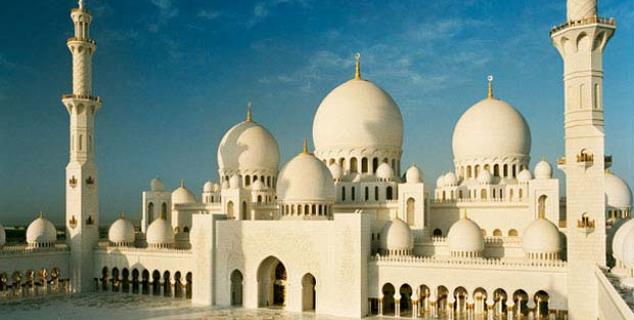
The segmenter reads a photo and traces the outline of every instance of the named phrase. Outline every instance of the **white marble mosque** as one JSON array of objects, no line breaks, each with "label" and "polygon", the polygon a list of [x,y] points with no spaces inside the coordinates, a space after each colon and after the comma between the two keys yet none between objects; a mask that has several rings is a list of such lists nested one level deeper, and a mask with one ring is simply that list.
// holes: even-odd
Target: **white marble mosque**
[{"label": "white marble mosque", "polygon": [[[73,89],[61,99],[70,117],[69,163],[66,168],[65,241],[58,241],[56,227],[41,214],[27,227],[26,244],[6,243],[4,230],[0,227],[0,300],[22,299],[27,296],[107,291],[136,295],[162,296],[191,300],[191,305],[262,308],[357,318],[369,316],[458,319],[634,319],[634,222],[631,218],[632,195],[627,183],[609,170],[613,160],[605,151],[602,57],[607,44],[616,29],[615,19],[599,17],[596,0],[568,0],[566,21],[550,31],[551,42],[563,60],[565,151],[556,164],[531,160],[531,131],[520,111],[493,89],[493,81],[455,123],[452,140],[454,167],[433,181],[419,166],[402,167],[403,118],[396,101],[378,85],[362,76],[360,56],[356,57],[356,73],[325,96],[314,115],[312,143],[287,147],[299,151],[286,164],[280,164],[279,144],[249,107],[245,120],[232,126],[218,141],[218,180],[205,183],[198,195],[183,182],[172,190],[155,177],[140,197],[143,209],[141,218],[123,216],[110,225],[107,238],[100,238],[99,181],[94,149],[95,118],[103,103],[92,91],[92,66],[96,45],[89,32],[92,16],[82,1],[70,13],[76,34],[66,41],[73,60]],[[565,182],[553,177],[554,166],[565,174]]]}]

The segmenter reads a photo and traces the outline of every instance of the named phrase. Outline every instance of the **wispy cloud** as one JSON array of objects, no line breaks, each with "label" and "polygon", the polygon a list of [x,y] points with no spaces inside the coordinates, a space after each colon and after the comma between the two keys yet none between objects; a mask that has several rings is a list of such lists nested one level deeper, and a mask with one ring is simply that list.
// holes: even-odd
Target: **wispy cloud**
[{"label": "wispy cloud", "polygon": [[249,28],[254,26],[259,23],[270,15],[272,11],[276,9],[279,6],[285,4],[292,4],[299,5],[305,7],[309,7],[310,0],[270,0],[266,1],[261,1],[256,3],[253,8],[251,17],[246,21],[246,27]]},{"label": "wispy cloud", "polygon": [[150,0],[153,5],[159,10],[159,15],[153,23],[147,24],[148,31],[155,33],[158,32],[161,27],[169,20],[179,15],[179,10],[173,4],[171,0]]},{"label": "wispy cloud", "polygon": [[204,19],[209,20],[214,20],[221,16],[221,12],[219,11],[211,10],[207,10],[203,9],[198,12],[197,16]]}]

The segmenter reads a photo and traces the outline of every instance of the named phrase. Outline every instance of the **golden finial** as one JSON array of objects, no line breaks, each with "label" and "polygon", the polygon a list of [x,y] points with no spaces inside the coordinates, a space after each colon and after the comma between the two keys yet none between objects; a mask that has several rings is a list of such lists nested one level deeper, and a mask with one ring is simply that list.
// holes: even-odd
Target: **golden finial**
[{"label": "golden finial", "polygon": [[361,63],[360,58],[361,60],[361,55],[358,51],[355,55],[355,75],[354,79],[356,80],[360,80],[361,79],[361,75],[360,64]]},{"label": "golden finial", "polygon": [[467,219],[468,219],[467,210],[466,208],[463,208],[463,213],[462,218]]},{"label": "golden finial", "polygon": [[43,217],[43,211],[39,211],[37,218],[42,219]]},{"label": "golden finial", "polygon": [[488,98],[491,99],[493,98],[493,90],[492,83],[493,79],[494,79],[492,75],[490,75],[487,77],[488,83]]},{"label": "golden finial", "polygon": [[252,103],[250,100],[247,105],[247,112],[246,121],[248,122],[252,122]]},{"label": "golden finial", "polygon": [[305,154],[309,154],[308,149],[308,139],[306,138],[305,137],[303,145],[303,149],[302,153]]}]

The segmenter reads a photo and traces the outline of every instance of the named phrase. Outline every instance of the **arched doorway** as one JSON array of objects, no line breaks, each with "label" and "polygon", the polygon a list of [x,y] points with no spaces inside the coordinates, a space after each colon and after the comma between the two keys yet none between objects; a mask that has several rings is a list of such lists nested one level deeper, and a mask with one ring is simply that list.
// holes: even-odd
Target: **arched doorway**
[{"label": "arched doorway", "polygon": [[467,290],[463,287],[459,287],[454,290],[454,297],[455,305],[454,310],[458,313],[463,313],[467,311],[467,304],[468,294]]},{"label": "arched doorway", "polygon": [[232,201],[228,201],[230,202],[227,202],[227,210],[226,208],[227,214],[226,212],[228,220],[229,219],[233,219],[234,215],[234,205]]},{"label": "arched doorway", "polygon": [[395,290],[394,286],[390,283],[387,283],[383,286],[382,290],[383,298],[383,315],[394,315],[395,311],[395,302],[394,298]]},{"label": "arched doorway", "polygon": [[411,317],[412,309],[411,297],[413,292],[411,286],[407,284],[403,284],[400,288],[399,292],[400,296],[400,315],[402,316]]},{"label": "arched doorway", "polygon": [[230,279],[231,281],[231,306],[242,306],[243,280],[243,274],[237,269],[232,272]]},{"label": "arched doorway", "polygon": [[545,291],[541,290],[534,294],[534,300],[536,307],[536,313],[537,319],[547,319],[549,312],[549,305],[548,307],[549,295]]},{"label": "arched doorway", "polygon": [[312,274],[308,273],[303,276],[302,281],[302,311],[315,311],[316,307],[316,292],[315,288],[316,284],[316,279]]},{"label": "arched doorway", "polygon": [[527,316],[528,314],[528,294],[523,290],[516,290],[513,295],[513,299],[515,307],[514,311],[516,316]]},{"label": "arched doorway", "polygon": [[259,292],[258,305],[261,307],[267,307],[271,306],[284,307],[286,302],[286,295],[287,275],[286,268],[280,260],[272,256],[265,259],[259,266],[257,275],[258,281],[258,294]]}]

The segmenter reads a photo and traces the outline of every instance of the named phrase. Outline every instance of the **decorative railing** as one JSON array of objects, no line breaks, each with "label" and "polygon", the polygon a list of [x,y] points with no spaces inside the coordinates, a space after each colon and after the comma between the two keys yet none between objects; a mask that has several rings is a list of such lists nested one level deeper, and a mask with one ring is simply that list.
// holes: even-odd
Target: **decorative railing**
[{"label": "decorative railing", "polygon": [[72,98],[77,99],[91,100],[92,101],[101,102],[101,98],[98,96],[83,95],[69,94],[64,94],[66,95],[62,95],[62,99],[68,99]]},{"label": "decorative railing", "polygon": [[377,254],[369,257],[369,261],[379,263],[394,263],[414,265],[435,265],[472,267],[477,266],[488,267],[492,266],[503,267],[526,267],[549,268],[561,268],[565,270],[568,262],[560,260],[534,260],[523,258],[510,259],[506,258],[466,258],[444,257],[428,257],[406,256],[382,256]]},{"label": "decorative railing", "polygon": [[69,251],[69,247],[66,244],[61,243],[48,247],[30,247],[26,244],[5,245],[4,247],[0,248],[0,255],[12,255],[33,253],[50,252],[60,252]]},{"label": "decorative railing", "polygon": [[115,246],[110,244],[109,242],[99,242],[96,248],[97,250],[110,252],[117,251],[124,253],[154,253],[152,252],[161,253],[188,254],[191,254],[191,249],[173,248],[163,248],[141,247]]},{"label": "decorative railing", "polygon": [[67,42],[76,41],[88,42],[89,43],[93,45],[96,45],[96,41],[92,39],[85,38],[81,39],[76,37],[71,37],[67,39]]},{"label": "decorative railing", "polygon": [[589,17],[577,20],[568,21],[558,26],[552,27],[550,33],[552,34],[556,32],[571,26],[577,26],[590,24],[599,23],[614,26],[617,24],[614,18],[603,18],[596,16],[592,16],[594,17]]}]

